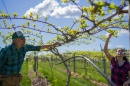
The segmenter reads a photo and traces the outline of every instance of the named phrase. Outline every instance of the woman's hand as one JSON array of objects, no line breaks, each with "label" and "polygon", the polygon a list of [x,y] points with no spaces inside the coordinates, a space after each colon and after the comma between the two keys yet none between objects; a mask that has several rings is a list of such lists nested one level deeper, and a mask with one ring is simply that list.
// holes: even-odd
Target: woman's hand
[{"label": "woman's hand", "polygon": [[110,39],[112,35],[111,33],[110,33],[107,38]]},{"label": "woman's hand", "polygon": [[[129,79],[125,82],[124,82],[123,86],[129,86],[130,82],[130,79]],[[130,71],[129,70],[129,72],[130,72]]]},{"label": "woman's hand", "polygon": [[127,80],[126,82],[124,82],[123,86],[129,86],[127,85],[129,84]]}]

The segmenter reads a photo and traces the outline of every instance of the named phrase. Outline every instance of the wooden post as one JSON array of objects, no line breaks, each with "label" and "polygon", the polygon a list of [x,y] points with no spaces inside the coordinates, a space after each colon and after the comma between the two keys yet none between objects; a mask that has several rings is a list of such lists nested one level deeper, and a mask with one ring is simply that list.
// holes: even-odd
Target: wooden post
[{"label": "wooden post", "polygon": [[[75,58],[73,58],[74,68],[74,73],[76,73],[76,62]],[[75,53],[73,56],[75,57]]]},{"label": "wooden post", "polygon": [[[106,60],[102,52],[102,58],[103,64],[104,72],[106,75]],[[101,44],[100,45],[101,51],[103,51]]]},{"label": "wooden post", "polygon": [[85,74],[87,74],[87,69],[86,64],[86,60],[84,60],[84,62]]},{"label": "wooden post", "polygon": [[37,75],[38,63],[38,58],[36,54],[36,52],[34,52],[34,72],[36,72],[36,77]]}]

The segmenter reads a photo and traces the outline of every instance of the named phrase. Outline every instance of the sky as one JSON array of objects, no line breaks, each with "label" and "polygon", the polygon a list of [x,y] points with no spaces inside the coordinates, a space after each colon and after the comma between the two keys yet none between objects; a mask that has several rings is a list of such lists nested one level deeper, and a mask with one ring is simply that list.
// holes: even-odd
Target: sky
[{"label": "sky", "polygon": [[[5,13],[9,13],[12,17],[14,12],[18,13],[19,17],[21,17],[24,15],[29,15],[27,14],[31,12],[34,14],[38,13],[40,17],[39,21],[45,19],[42,17],[47,16],[48,18],[48,20],[47,21],[52,23],[56,25],[58,27],[69,26],[73,24],[73,19],[79,17],[81,13],[74,4],[70,3],[66,4],[62,3],[61,0],[0,0],[0,10],[4,10]],[[93,51],[102,50],[100,49],[100,45],[101,43],[102,47],[104,46],[105,42],[98,39],[94,42],[88,45],[86,44],[76,45],[64,46],[58,47],[58,48],[60,52],[71,51],[75,51],[79,50],[86,51]],[[130,48],[129,36],[129,32],[125,30],[121,30],[117,38],[113,37],[110,40],[109,47],[110,49],[115,48],[119,48],[119,47],[123,48],[128,49]],[[46,44],[46,42],[54,37],[54,35],[50,34],[42,33],[38,33],[40,34],[44,34],[44,36],[43,43]],[[21,20],[7,20],[8,24],[11,25],[11,21],[17,25],[20,25],[25,23],[25,21]],[[77,3],[81,6],[88,5],[87,0],[77,0]],[[9,34],[6,32],[14,32],[14,30],[4,30],[0,28],[0,31],[5,34]],[[37,23],[38,27],[44,29],[46,28],[46,26],[45,24],[41,24]],[[4,47],[6,45],[2,43],[2,39],[0,36],[0,47]],[[100,34],[107,35],[108,33],[104,31],[103,31],[98,34]],[[113,0],[117,3],[115,4],[119,4],[121,3],[117,0]],[[0,20],[0,24],[2,24],[2,20]],[[112,0],[106,0],[109,1],[114,1]],[[126,16],[128,16],[127,14]]]}]

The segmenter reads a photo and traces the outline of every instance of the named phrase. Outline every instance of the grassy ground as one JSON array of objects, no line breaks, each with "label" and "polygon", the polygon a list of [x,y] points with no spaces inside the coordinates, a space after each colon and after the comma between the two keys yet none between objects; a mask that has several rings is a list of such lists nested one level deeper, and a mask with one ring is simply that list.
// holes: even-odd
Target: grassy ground
[{"label": "grassy ground", "polygon": [[[57,65],[53,65],[53,66],[52,68],[49,64],[49,62],[44,63],[39,61],[38,66],[38,73],[39,71],[38,75],[45,77],[47,77],[47,79],[50,83],[50,86],[66,86],[67,78],[67,73],[65,72],[66,70],[63,65],[64,64]],[[91,64],[88,64],[87,69],[87,73],[85,73],[84,68],[84,64],[81,62],[76,62],[76,73],[79,74],[77,77],[72,75],[71,78],[70,82],[70,86],[98,86],[94,84],[89,80],[96,80],[98,82],[102,82],[107,83],[107,81],[98,73],[96,69],[91,66]],[[28,76],[28,72],[32,71],[33,69],[33,61],[28,62],[30,63],[24,62],[22,69],[23,78],[21,83],[22,85],[23,86],[31,86],[31,82],[30,78],[32,78],[36,76],[35,74],[30,74],[32,75]],[[69,67],[72,72],[73,70],[73,63],[71,63]],[[103,71],[103,66],[100,64],[96,63],[98,67],[102,69]],[[107,63],[107,68],[108,68],[107,72],[111,70],[109,70],[109,66]]]},{"label": "grassy ground", "polygon": [[24,62],[23,66],[22,67],[22,71],[21,71],[23,75],[23,78],[21,84],[23,86],[31,86],[31,81],[28,75],[28,66],[27,62]]},{"label": "grassy ground", "polygon": [[[67,73],[66,72],[61,70],[61,69],[54,67],[51,71],[51,67],[50,69],[49,65],[43,63],[39,63],[39,71],[44,74],[45,77],[48,77],[48,81],[51,82],[51,86],[65,86],[66,84],[67,77]],[[77,77],[72,76],[71,78],[70,85],[71,86],[97,86],[93,84],[89,81],[91,80],[86,80],[79,76]]]}]

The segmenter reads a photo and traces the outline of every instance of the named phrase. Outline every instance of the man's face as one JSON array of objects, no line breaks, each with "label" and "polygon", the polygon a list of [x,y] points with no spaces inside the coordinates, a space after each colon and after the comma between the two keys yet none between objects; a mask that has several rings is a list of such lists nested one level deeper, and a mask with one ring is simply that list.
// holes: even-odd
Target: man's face
[{"label": "man's face", "polygon": [[117,56],[124,56],[125,54],[124,50],[122,49],[117,49]]},{"label": "man's face", "polygon": [[18,48],[20,48],[24,46],[25,44],[26,39],[24,38],[17,38],[14,40],[15,46],[16,44]]}]

